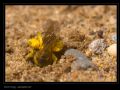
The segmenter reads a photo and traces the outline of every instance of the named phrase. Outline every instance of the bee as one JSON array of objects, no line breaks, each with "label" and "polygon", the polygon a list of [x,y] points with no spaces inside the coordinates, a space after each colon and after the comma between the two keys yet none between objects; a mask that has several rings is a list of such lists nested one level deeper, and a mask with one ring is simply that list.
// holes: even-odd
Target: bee
[{"label": "bee", "polygon": [[49,19],[45,21],[43,25],[44,33],[43,31],[42,36],[39,32],[38,34],[39,35],[35,38],[29,40],[29,45],[32,46],[32,50],[31,51],[28,55],[28,58],[31,58],[34,63],[40,66],[44,66],[49,64],[53,64],[52,63],[57,61],[57,57],[55,56],[54,52],[59,52],[63,47],[63,43],[61,39],[60,38],[60,34],[59,36],[60,30],[60,26],[58,22],[56,21],[54,21],[50,19]]}]

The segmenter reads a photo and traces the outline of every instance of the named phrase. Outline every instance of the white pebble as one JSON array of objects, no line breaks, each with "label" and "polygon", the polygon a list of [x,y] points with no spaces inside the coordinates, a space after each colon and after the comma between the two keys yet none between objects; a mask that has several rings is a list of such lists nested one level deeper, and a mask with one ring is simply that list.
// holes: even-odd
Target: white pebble
[{"label": "white pebble", "polygon": [[60,58],[59,63],[64,63],[65,61],[65,59],[61,59]]},{"label": "white pebble", "polygon": [[114,33],[111,37],[114,42],[117,42],[117,35],[115,34]]},{"label": "white pebble", "polygon": [[90,52],[91,50],[93,53],[100,54],[103,52],[107,45],[105,44],[104,39],[99,39],[92,41],[89,45]]},{"label": "white pebble", "polygon": [[107,49],[107,50],[109,54],[109,55],[116,56],[117,52],[117,45],[115,44],[110,45]]}]

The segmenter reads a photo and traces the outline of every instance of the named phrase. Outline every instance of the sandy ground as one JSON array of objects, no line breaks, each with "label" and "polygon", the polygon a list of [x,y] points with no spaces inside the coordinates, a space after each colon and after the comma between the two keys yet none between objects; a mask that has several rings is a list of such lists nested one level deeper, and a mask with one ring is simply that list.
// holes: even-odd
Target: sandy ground
[{"label": "sandy ground", "polygon": [[[117,67],[116,57],[114,57],[108,54],[107,50],[105,49],[103,53],[97,55],[92,52],[89,51],[88,45],[93,41],[97,39],[102,38],[106,41],[108,47],[109,46],[115,43],[115,42],[111,40],[111,35],[116,32],[116,6],[98,6],[100,5],[92,6],[88,6],[84,5],[80,6],[64,6],[60,5],[42,6],[41,5],[29,6],[24,5],[14,6],[10,5],[12,6],[6,6],[5,13],[5,40],[6,44],[5,59],[5,81],[8,82],[116,82],[117,80],[116,73],[117,75],[117,70],[116,65]],[[42,23],[47,19],[57,20],[60,24],[60,35],[63,39],[64,44],[68,49],[70,48],[74,48],[78,50],[83,53],[99,68],[98,70],[94,70],[90,68],[86,69],[87,70],[82,69],[74,71],[71,71],[70,67],[72,62],[74,58],[72,57],[64,57],[64,55],[61,55],[61,57],[57,63],[52,65],[49,65],[45,67],[41,68],[31,63],[26,61],[26,54],[28,53],[29,47],[27,44],[27,40],[31,37],[36,35],[36,33],[40,31],[44,31],[42,27]],[[103,36],[100,35],[95,32],[102,30],[103,32]]]}]

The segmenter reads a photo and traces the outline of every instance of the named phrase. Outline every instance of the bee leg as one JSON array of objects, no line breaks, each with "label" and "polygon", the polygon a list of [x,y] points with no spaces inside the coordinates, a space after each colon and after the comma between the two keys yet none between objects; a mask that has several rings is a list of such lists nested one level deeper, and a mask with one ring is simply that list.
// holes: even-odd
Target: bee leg
[{"label": "bee leg", "polygon": [[34,50],[32,48],[27,56],[26,55],[27,60],[28,60],[32,59],[34,54]]},{"label": "bee leg", "polygon": [[54,63],[56,63],[58,59],[57,58],[53,53],[52,55],[52,59]]},{"label": "bee leg", "polygon": [[35,64],[40,66],[40,64],[38,60],[38,56],[36,54],[33,59],[33,61]]}]

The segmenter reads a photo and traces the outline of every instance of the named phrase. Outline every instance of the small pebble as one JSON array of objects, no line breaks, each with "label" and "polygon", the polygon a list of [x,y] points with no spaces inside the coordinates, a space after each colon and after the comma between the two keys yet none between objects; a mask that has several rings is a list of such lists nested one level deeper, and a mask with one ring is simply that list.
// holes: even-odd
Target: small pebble
[{"label": "small pebble", "polygon": [[60,58],[59,63],[64,63],[65,61],[65,59],[61,59]]},{"label": "small pebble", "polygon": [[97,35],[99,38],[103,38],[103,32],[104,31],[100,30],[98,32],[97,30]]},{"label": "small pebble", "polygon": [[86,69],[90,67],[95,68],[95,65],[84,55],[79,51],[75,49],[69,49],[65,52],[64,56],[65,54],[66,56],[68,55],[72,55],[77,59],[74,61],[73,62],[71,65],[71,71],[82,69]]},{"label": "small pebble", "polygon": [[116,56],[117,50],[117,45],[115,44],[110,45],[107,49],[107,50],[109,54],[109,55],[114,56]]},{"label": "small pebble", "polygon": [[92,41],[89,45],[90,52],[91,50],[92,52],[97,54],[101,54],[107,46],[104,41],[104,39],[99,39]]},{"label": "small pebble", "polygon": [[117,42],[117,35],[115,34],[113,34],[112,37],[111,37],[114,42]]}]

